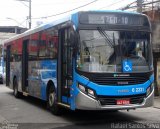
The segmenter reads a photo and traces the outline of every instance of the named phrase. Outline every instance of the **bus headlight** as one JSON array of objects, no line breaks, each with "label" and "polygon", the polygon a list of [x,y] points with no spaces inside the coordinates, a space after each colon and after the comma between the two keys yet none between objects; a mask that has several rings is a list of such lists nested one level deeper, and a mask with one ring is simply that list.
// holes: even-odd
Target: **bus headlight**
[{"label": "bus headlight", "polygon": [[151,86],[150,85],[147,89],[146,96],[149,96],[152,91],[153,91],[154,87],[154,83],[152,83]]},{"label": "bus headlight", "polygon": [[78,85],[79,89],[83,92],[86,92],[86,90],[84,86],[80,84]]},{"label": "bus headlight", "polygon": [[92,96],[95,96],[94,91],[90,89],[88,89],[88,94]]},{"label": "bus headlight", "polygon": [[94,90],[91,89],[82,85],[83,84],[78,84],[78,88],[84,93],[93,98],[95,98],[95,94]]}]

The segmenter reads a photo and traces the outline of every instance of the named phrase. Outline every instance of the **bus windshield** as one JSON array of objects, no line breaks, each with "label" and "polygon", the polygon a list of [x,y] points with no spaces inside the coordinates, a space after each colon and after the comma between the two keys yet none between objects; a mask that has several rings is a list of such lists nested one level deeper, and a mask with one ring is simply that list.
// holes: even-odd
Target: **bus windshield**
[{"label": "bus windshield", "polygon": [[99,29],[95,30],[81,30],[79,31],[80,37],[79,52],[78,50],[77,57],[77,69],[82,71],[89,72],[122,72],[122,62],[125,60],[130,60],[132,63],[132,72],[146,72],[151,70],[152,60],[151,51],[150,38],[150,34],[149,32],[127,31],[110,31]]}]

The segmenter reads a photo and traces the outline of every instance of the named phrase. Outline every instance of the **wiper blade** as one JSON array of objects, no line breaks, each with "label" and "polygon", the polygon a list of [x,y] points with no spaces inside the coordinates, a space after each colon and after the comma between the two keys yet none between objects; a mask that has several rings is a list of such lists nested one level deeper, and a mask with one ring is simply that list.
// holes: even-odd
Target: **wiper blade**
[{"label": "wiper blade", "polygon": [[113,42],[112,41],[109,37],[107,33],[103,30],[101,29],[103,28],[99,27],[97,29],[102,36],[105,37],[106,42],[108,43],[111,48],[113,48],[115,43]]}]

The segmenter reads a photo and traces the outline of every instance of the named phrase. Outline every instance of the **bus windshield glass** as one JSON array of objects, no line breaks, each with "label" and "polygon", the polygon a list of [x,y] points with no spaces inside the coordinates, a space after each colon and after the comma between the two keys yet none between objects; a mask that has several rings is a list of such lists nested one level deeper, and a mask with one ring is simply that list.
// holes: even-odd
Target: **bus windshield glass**
[{"label": "bus windshield glass", "polygon": [[149,32],[127,31],[112,31],[102,30],[101,28],[97,28],[97,30],[81,30],[79,31],[80,37],[79,52],[78,50],[77,57],[77,69],[81,71],[90,72],[111,72],[109,73],[118,72],[122,72],[123,67],[122,65],[124,60],[130,60],[132,63],[132,72],[146,72],[151,70],[152,60],[151,51],[150,38],[150,34]]}]

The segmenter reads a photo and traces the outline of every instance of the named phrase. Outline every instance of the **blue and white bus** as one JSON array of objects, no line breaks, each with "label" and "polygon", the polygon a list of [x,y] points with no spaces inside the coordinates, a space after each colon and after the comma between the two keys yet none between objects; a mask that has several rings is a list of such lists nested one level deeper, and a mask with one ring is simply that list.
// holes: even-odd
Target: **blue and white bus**
[{"label": "blue and white bus", "polygon": [[61,110],[61,107],[65,107],[74,110],[78,109],[83,110],[119,110],[126,109],[126,110],[144,107],[149,107],[153,105],[154,93],[154,87],[153,83],[154,79],[153,72],[153,64],[151,38],[151,28],[150,23],[146,15],[120,11],[81,11],[59,20],[54,21],[31,30],[5,41],[6,55],[6,85],[14,90],[15,97],[19,97],[20,94],[33,96],[40,99],[47,101],[47,105],[54,114],[58,114]]}]

